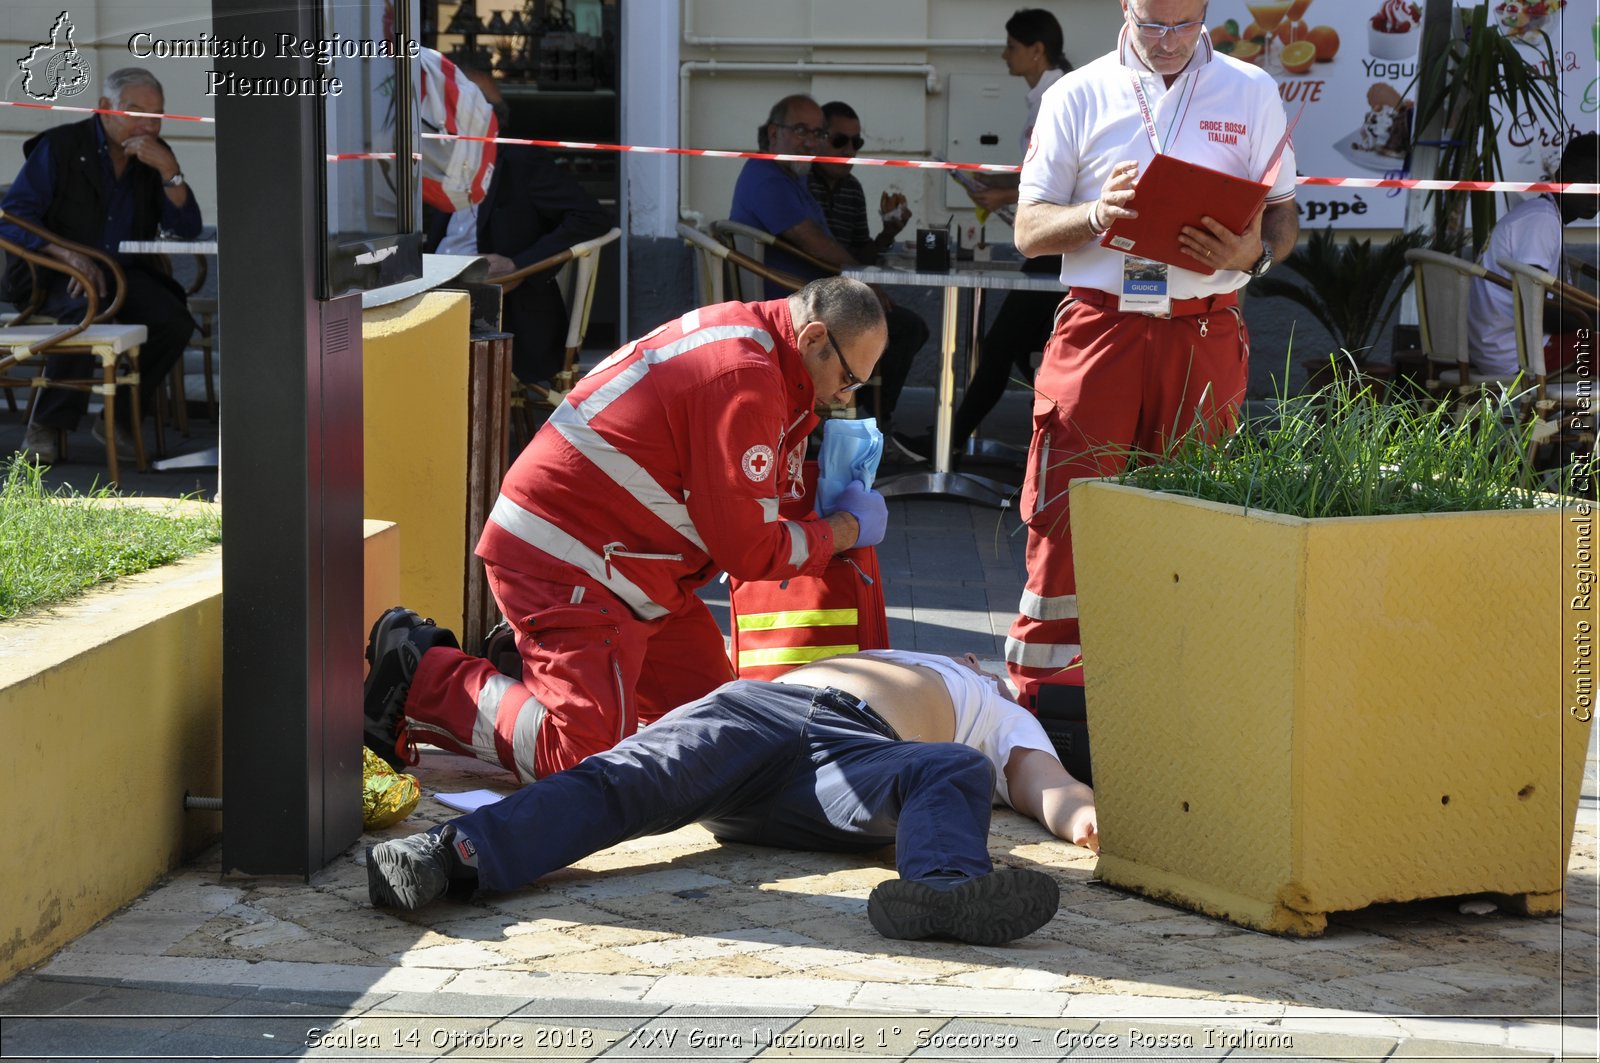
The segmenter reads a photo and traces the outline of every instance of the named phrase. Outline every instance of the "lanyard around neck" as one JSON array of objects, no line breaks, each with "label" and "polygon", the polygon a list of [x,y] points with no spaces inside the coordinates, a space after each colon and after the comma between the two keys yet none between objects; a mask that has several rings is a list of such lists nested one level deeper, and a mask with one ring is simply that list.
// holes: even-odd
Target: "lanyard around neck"
[{"label": "lanyard around neck", "polygon": [[[1153,113],[1139,73],[1131,68],[1125,68],[1133,87],[1145,133],[1155,153],[1159,155],[1164,152],[1161,136],[1158,132]],[[1198,71],[1178,75],[1183,81],[1179,102],[1174,109],[1168,125],[1166,147],[1170,148],[1178,137],[1174,130],[1178,128],[1192,100],[1198,78]]]}]

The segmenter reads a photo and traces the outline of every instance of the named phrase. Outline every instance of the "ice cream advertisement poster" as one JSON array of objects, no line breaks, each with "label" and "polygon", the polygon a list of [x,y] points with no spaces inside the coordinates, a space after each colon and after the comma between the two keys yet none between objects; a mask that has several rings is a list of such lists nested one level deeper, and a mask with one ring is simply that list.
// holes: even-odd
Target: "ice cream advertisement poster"
[{"label": "ice cream advertisement poster", "polygon": [[[1290,118],[1299,117],[1293,140],[1299,173],[1318,176],[1405,177],[1415,101],[1406,91],[1413,88],[1422,33],[1422,6],[1411,0],[1212,0],[1208,14],[1209,30],[1216,49],[1272,73]],[[1303,228],[1396,228],[1404,226],[1405,192],[1394,189],[1349,189],[1302,186],[1296,194]]]}]

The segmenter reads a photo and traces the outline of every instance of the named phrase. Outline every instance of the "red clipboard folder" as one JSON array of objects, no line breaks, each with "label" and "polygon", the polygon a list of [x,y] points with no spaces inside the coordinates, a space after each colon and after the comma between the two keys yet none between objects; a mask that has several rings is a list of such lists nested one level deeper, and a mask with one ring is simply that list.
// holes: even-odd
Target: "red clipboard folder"
[{"label": "red clipboard folder", "polygon": [[1264,202],[1270,186],[1192,164],[1165,154],[1157,155],[1138,178],[1130,206],[1139,212],[1137,219],[1117,218],[1099,240],[1102,246],[1208,275],[1216,271],[1183,250],[1179,242],[1180,229],[1186,225],[1202,228],[1200,218],[1208,215],[1236,233],[1243,231]]}]

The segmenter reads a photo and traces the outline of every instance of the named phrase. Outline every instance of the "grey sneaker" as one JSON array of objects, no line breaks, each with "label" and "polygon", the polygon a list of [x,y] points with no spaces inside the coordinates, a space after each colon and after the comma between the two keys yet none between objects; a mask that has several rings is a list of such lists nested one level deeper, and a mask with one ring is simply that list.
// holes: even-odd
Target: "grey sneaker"
[{"label": "grey sneaker", "polygon": [[986,875],[964,879],[892,880],[879,884],[869,896],[868,916],[872,925],[883,936],[896,939],[951,938],[976,945],[998,945],[1031,933],[1052,919],[1059,907],[1059,888],[1050,875],[1032,869],[1004,869]]},{"label": "grey sneaker", "polygon": [[61,457],[58,431],[53,428],[28,424],[19,452],[23,457],[42,465],[53,465],[58,463]]},{"label": "grey sneaker", "polygon": [[414,910],[446,894],[453,886],[475,885],[477,874],[455,857],[452,847],[458,840],[455,824],[446,824],[436,832],[420,833],[367,848],[369,899],[374,906]]}]

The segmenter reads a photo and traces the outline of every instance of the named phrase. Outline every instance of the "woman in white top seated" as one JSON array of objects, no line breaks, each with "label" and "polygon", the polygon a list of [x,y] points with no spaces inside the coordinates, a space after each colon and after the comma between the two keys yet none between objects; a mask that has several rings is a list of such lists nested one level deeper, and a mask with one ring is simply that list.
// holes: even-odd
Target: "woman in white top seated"
[{"label": "woman in white top seated", "polygon": [[977,944],[998,944],[1030,933],[1054,916],[1059,902],[1053,877],[1032,869],[993,870],[987,844],[991,807],[1000,802],[1033,817],[1061,839],[1099,850],[1092,791],[1065,771],[1042,726],[968,655],[961,662],[937,655],[885,650],[834,657],[796,669],[775,682],[735,681],[665,716],[612,748],[430,832],[380,844],[368,850],[369,890],[374,905],[414,909],[449,892],[514,889],[618,842],[702,822],[718,839],[804,850],[863,851],[895,843],[899,878],[879,884],[869,899],[868,917],[881,934],[896,938],[950,937]]}]

